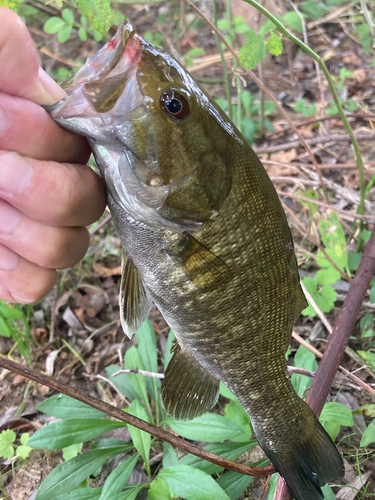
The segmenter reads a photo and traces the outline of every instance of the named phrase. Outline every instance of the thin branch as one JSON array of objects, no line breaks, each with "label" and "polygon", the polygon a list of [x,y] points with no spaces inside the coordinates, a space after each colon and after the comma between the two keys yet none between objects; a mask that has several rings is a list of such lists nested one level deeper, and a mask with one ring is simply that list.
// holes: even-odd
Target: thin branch
[{"label": "thin branch", "polygon": [[[325,201],[329,204],[329,199],[316,159],[306,141],[296,128],[287,114],[264,84],[257,78],[253,72],[243,69],[257,85],[269,98],[273,102],[280,113],[285,119],[299,138],[309,155],[319,178],[321,182],[321,187],[324,194]],[[200,16],[211,29],[213,33],[217,35],[231,53],[241,67],[242,67],[238,56],[223,37],[219,31],[209,19],[189,0],[184,0]],[[262,9],[261,12],[265,12],[263,8]]]},{"label": "thin branch", "polygon": [[300,282],[303,292],[313,308],[317,315],[328,331],[330,334],[332,331],[332,327],[331,325],[324,314],[316,303],[315,301],[304,285],[302,281]]},{"label": "thin branch", "polygon": [[[374,397],[375,395],[375,390],[359,378],[352,373],[345,369],[344,367],[340,365],[339,368],[340,371],[354,382],[365,390]],[[296,332],[292,331],[292,338],[305,347],[313,353],[320,359],[323,359],[323,354],[306,341],[300,336]],[[366,365],[364,368],[367,369]]]},{"label": "thin branch", "polygon": [[164,374],[152,372],[147,371],[138,369],[121,369],[116,372],[112,374],[112,377],[115,377],[123,373],[130,373],[142,375],[147,376],[153,378],[163,379],[164,378]]},{"label": "thin branch", "polygon": [[219,456],[198,447],[173,434],[151,424],[119,409],[70,386],[43,374],[21,365],[4,357],[0,356],[0,367],[11,371],[31,380],[33,380],[50,388],[84,403],[105,413],[110,416],[127,424],[138,428],[158,438],[168,442],[179,449],[227,469],[241,474],[253,476],[267,476],[275,472],[275,468],[271,465],[264,467],[253,467],[238,463]]}]

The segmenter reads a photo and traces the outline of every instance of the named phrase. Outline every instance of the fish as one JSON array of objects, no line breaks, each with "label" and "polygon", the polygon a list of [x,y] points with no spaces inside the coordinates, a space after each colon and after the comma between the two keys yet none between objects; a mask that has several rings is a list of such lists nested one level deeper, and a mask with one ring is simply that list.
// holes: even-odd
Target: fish
[{"label": "fish", "polygon": [[175,419],[189,420],[204,414],[217,404],[220,380],[232,391],[248,413],[258,442],[297,500],[318,500],[323,498],[321,487],[332,479],[344,476],[343,461],[333,442],[305,402],[297,396],[287,375],[285,357],[295,320],[307,304],[300,284],[292,237],[285,214],[273,185],[259,159],[238,130],[212,98],[174,58],[143,39],[128,20],[119,27],[114,37],[84,64],[64,87],[68,96],[47,109],[53,119],[62,127],[82,135],[88,139],[107,190],[108,204],[124,250],[120,291],[120,311],[123,331],[130,338],[147,317],[154,302],[176,335],[172,356],[162,384],[161,396],[165,411]]}]

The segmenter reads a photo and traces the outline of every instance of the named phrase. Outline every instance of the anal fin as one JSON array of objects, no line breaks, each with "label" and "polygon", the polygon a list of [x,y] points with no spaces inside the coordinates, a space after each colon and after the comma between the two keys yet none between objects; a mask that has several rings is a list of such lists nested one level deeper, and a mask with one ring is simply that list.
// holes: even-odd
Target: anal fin
[{"label": "anal fin", "polygon": [[171,416],[177,420],[189,420],[202,415],[207,412],[216,404],[219,394],[219,381],[215,378],[202,366],[198,362],[193,355],[184,352],[176,341],[172,349],[174,353],[167,368],[161,387],[161,399],[166,412]]},{"label": "anal fin", "polygon": [[131,259],[127,257],[123,250],[122,255],[122,272],[119,297],[120,313],[120,318],[122,327],[125,334],[131,339],[133,334],[139,329],[142,324],[147,318],[152,305],[152,300],[147,289],[144,284],[141,275]]}]

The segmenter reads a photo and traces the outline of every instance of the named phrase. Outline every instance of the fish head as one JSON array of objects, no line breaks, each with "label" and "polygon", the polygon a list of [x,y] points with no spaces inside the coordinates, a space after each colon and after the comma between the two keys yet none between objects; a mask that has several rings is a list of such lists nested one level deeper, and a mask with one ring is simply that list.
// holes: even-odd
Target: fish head
[{"label": "fish head", "polygon": [[115,202],[125,209],[130,216],[154,227],[179,231],[199,229],[206,223],[215,219],[231,187],[230,154],[227,141],[241,142],[234,128],[223,113],[192,77],[174,58],[147,42],[137,34],[131,23],[127,22],[120,26],[115,36],[78,71],[65,85],[68,96],[47,109],[56,122],[64,127],[88,138],[110,195]]}]

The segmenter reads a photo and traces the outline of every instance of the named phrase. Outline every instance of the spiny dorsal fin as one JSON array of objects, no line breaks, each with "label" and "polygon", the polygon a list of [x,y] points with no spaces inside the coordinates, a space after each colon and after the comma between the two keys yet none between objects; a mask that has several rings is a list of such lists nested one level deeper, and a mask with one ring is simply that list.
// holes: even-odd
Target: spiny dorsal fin
[{"label": "spiny dorsal fin", "polygon": [[171,350],[173,354],[166,371],[161,388],[161,397],[162,403],[167,413],[177,420],[190,420],[202,415],[207,412],[216,404],[219,394],[219,381],[212,376],[206,369],[201,366],[192,354],[188,354],[182,351],[176,340]]},{"label": "spiny dorsal fin", "polygon": [[124,251],[122,251],[122,272],[119,297],[120,313],[121,324],[125,334],[131,339],[133,334],[139,329],[142,324],[147,318],[152,305],[152,301],[147,289],[144,284],[139,272],[130,258],[127,258]]},{"label": "spiny dorsal fin", "polygon": [[168,248],[167,252],[170,257],[176,260],[183,271],[196,286],[201,289],[214,288],[219,285],[230,281],[232,274],[226,263],[207,248],[191,235],[186,232],[181,234],[181,237],[178,242]]}]

